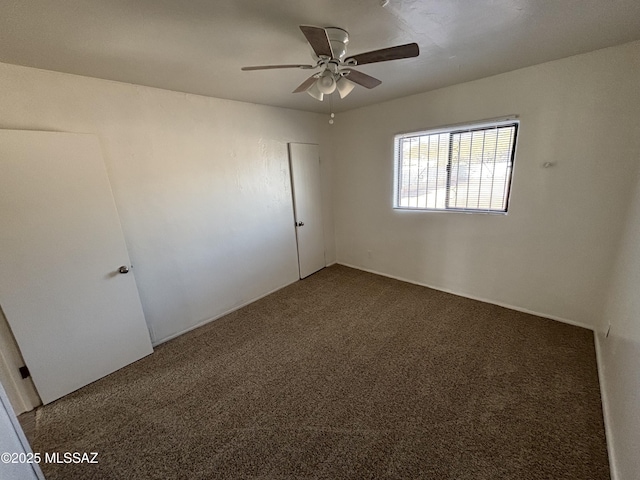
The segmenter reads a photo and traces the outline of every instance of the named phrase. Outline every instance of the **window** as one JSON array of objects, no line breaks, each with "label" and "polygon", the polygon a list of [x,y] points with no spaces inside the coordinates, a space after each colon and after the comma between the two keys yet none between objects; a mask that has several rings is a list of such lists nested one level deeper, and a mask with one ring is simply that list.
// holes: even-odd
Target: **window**
[{"label": "window", "polygon": [[469,212],[507,212],[518,127],[518,121],[511,118],[506,120],[397,135],[395,139],[395,208],[425,210],[445,210]]}]

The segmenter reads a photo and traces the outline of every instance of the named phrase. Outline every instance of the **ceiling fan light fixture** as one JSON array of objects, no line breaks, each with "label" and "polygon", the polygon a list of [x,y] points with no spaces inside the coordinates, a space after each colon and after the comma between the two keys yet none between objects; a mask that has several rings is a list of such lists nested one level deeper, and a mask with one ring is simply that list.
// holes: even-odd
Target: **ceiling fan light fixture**
[{"label": "ceiling fan light fixture", "polygon": [[323,101],[324,93],[319,89],[318,85],[318,81],[315,81],[307,91],[307,93],[311,96],[317,100],[322,101]]},{"label": "ceiling fan light fixture", "polygon": [[316,83],[319,90],[324,94],[329,94],[333,93],[336,89],[336,81],[334,77],[332,72],[328,69],[321,74]]},{"label": "ceiling fan light fixture", "polygon": [[354,88],[355,84],[344,77],[340,77],[336,84],[337,89],[341,99],[345,98]]}]

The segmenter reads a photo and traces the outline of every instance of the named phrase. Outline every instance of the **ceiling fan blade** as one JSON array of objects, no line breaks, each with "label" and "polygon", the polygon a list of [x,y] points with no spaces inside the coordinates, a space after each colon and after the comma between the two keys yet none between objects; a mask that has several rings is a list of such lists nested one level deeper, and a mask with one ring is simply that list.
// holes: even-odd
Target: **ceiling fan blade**
[{"label": "ceiling fan blade", "polygon": [[371,89],[381,84],[382,81],[373,77],[358,71],[351,69],[345,69],[342,71],[348,71],[349,73],[345,78],[351,81],[367,88]]},{"label": "ceiling fan blade", "polygon": [[333,58],[333,52],[325,29],[320,27],[301,25],[300,28],[302,32],[318,57],[323,56]]},{"label": "ceiling fan blade", "polygon": [[283,69],[290,68],[309,69],[316,68],[312,65],[303,65],[297,64],[295,65],[274,65],[258,66],[254,66],[242,67],[241,70],[244,71],[264,70],[273,69]]},{"label": "ceiling fan blade", "polygon": [[346,61],[347,62],[352,59],[356,61],[356,65],[360,65],[401,59],[415,57],[419,56],[419,46],[415,43],[411,43],[409,44],[401,45],[378,50],[368,52],[349,57]]},{"label": "ceiling fan blade", "polygon": [[292,93],[298,93],[306,91],[317,79],[315,76],[312,76],[307,79],[295,89]]}]

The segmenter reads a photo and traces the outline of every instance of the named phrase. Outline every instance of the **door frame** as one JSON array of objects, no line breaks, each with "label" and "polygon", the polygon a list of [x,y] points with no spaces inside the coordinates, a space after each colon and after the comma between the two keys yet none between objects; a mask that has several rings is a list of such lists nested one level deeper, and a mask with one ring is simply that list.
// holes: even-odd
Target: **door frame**
[{"label": "door frame", "polygon": [[[0,452],[3,454],[9,453],[26,454],[27,456],[33,452],[28,440],[25,435],[12,407],[8,397],[1,382],[0,383],[0,416],[6,415],[10,421],[11,427],[7,433],[12,436],[17,440],[21,451],[11,452]],[[20,469],[20,477],[15,478],[27,479],[46,480],[38,463],[36,462],[22,462],[14,467]],[[0,469],[2,469],[2,465],[0,462]],[[22,476],[27,474],[28,477]]]}]

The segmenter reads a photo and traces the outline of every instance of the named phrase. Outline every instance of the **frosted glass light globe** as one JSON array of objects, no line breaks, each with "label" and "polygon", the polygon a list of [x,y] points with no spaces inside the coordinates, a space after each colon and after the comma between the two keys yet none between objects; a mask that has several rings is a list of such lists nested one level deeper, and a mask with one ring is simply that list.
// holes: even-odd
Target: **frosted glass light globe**
[{"label": "frosted glass light globe", "polygon": [[336,82],[331,72],[327,70],[320,77],[317,81],[317,85],[319,90],[324,94],[330,94],[334,92],[336,88]]}]

